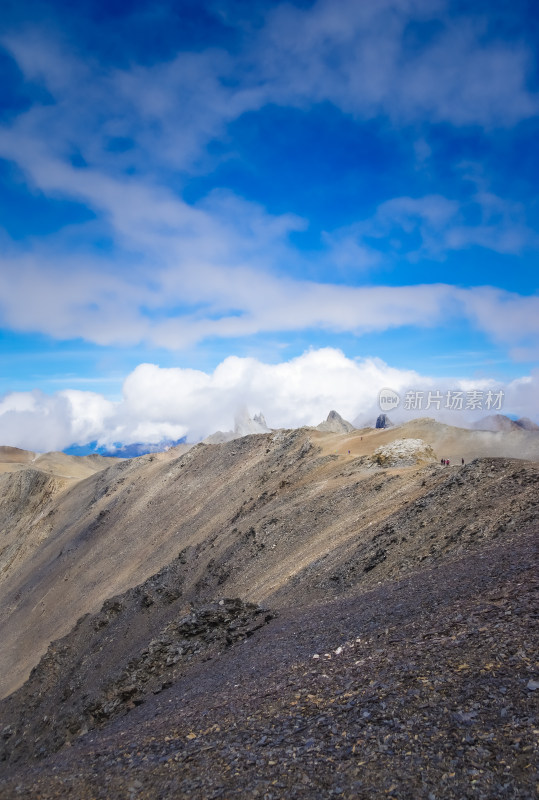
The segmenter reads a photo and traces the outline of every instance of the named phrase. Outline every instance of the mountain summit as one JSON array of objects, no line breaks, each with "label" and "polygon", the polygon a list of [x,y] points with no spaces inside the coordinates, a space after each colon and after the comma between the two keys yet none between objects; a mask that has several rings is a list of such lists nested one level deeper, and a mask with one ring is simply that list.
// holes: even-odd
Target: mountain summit
[{"label": "mountain summit", "polygon": [[349,433],[356,429],[351,423],[343,419],[337,411],[331,410],[328,415],[327,419],[316,427],[319,431],[335,433]]},{"label": "mountain summit", "polygon": [[502,432],[522,430],[529,431],[539,431],[539,427],[533,421],[526,417],[514,420],[507,416],[502,414],[490,415],[479,420],[473,425],[473,429],[478,430],[485,430],[495,432]]},{"label": "mountain summit", "polygon": [[270,432],[263,414],[260,412],[251,418],[247,409],[243,409],[235,415],[235,425],[233,431],[218,431],[210,435],[203,440],[207,444],[218,444],[228,442],[248,435],[266,433]]}]

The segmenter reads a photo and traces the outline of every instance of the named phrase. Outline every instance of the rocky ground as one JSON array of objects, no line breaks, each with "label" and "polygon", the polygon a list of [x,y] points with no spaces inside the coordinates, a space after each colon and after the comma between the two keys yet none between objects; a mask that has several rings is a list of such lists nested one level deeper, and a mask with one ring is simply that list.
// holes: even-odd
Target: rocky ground
[{"label": "rocky ground", "polygon": [[[452,798],[527,798],[535,796],[537,663],[537,551],[539,463],[503,455],[468,458],[480,447],[513,451],[524,433],[463,432],[423,419],[400,429],[332,432],[309,429],[274,432],[119,462],[79,480],[35,468],[33,454],[7,453],[21,468],[0,477],[3,492],[0,503],[0,683],[7,698],[0,703],[0,797],[163,798],[257,797]],[[533,451],[533,431],[525,452]]]},{"label": "rocky ground", "polygon": [[181,579],[175,564],[141,586],[106,602],[98,614],[83,616],[69,635],[51,645],[23,687],[3,701],[2,708],[2,737],[0,741],[0,762],[18,763],[27,759],[40,758],[56,751],[91,730],[102,727],[116,717],[124,715],[170,686],[186,673],[195,671],[199,664],[216,657],[233,644],[250,637],[276,615],[271,611],[237,599],[224,598],[212,603],[186,604],[181,597]]},{"label": "rocky ground", "polygon": [[537,596],[536,529],[531,529],[439,565],[423,569],[405,579],[300,610],[291,608],[188,674],[103,727],[81,735],[54,755],[4,765],[0,786],[1,798],[170,798],[306,798],[325,797],[374,798],[531,798],[536,796],[537,690]]}]

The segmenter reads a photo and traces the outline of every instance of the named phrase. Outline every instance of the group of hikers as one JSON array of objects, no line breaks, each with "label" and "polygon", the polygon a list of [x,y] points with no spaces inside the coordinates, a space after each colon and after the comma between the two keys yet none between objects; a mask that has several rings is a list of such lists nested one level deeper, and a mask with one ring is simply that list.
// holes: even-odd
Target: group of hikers
[{"label": "group of hikers", "polygon": [[[451,465],[450,464],[450,461],[451,460],[442,458],[441,460],[441,464],[447,466]],[[461,465],[465,465],[465,461],[463,457],[461,460]]]}]

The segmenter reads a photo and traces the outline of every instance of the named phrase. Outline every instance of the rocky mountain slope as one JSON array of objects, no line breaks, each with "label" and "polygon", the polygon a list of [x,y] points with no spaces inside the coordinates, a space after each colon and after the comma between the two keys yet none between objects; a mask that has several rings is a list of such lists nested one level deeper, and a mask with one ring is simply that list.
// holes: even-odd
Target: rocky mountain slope
[{"label": "rocky mountain slope", "polygon": [[[283,784],[274,796],[390,796],[393,789],[371,763],[392,753],[411,782],[403,797],[418,796],[419,763],[439,764],[444,775],[472,766],[455,741],[449,753],[438,742],[481,717],[482,733],[470,751],[483,797],[527,797],[529,772],[526,765],[530,698],[535,688],[533,608],[539,484],[539,440],[534,432],[464,431],[424,419],[389,429],[332,432],[309,429],[271,432],[118,462],[79,480],[36,469],[34,460],[15,452],[19,470],[1,476],[0,674],[5,701],[0,705],[2,796],[135,797],[167,797],[171,788],[190,797],[269,795],[275,782]],[[141,752],[135,785],[131,758],[115,760],[112,744],[124,736]],[[407,764],[407,752],[426,719],[433,727],[413,764]],[[435,783],[445,780],[443,797],[466,797],[462,783],[450,794],[451,781],[433,766]],[[205,741],[215,774],[209,783],[202,776],[210,763],[189,742]],[[488,744],[493,720],[506,708],[499,744]],[[104,786],[96,776],[113,763],[114,788]],[[76,766],[76,749],[86,753],[98,772]],[[228,711],[239,704],[245,737],[239,734]],[[180,713],[188,697],[190,714],[161,721],[162,708]],[[291,754],[290,742],[314,742],[299,751],[302,773]],[[173,751],[173,784],[163,773]],[[341,764],[342,777],[332,776],[329,763]],[[349,731],[340,732],[342,714],[349,714]],[[264,759],[257,751],[268,742],[272,756]],[[195,777],[185,774],[184,760],[194,763]],[[441,646],[443,650],[442,682],[437,672]],[[217,704],[208,716],[206,705],[211,696]],[[371,722],[373,697],[380,706]],[[244,756],[248,765],[234,772]],[[279,776],[278,764],[290,766]]]},{"label": "rocky mountain slope", "polygon": [[234,431],[218,431],[210,435],[204,439],[204,443],[209,444],[219,444],[237,439],[247,435],[271,432],[262,413],[257,413],[252,419],[249,415],[248,411],[245,409],[236,415]]},{"label": "rocky mountain slope", "polygon": [[[108,631],[137,597],[137,591],[106,605],[97,616],[83,619],[68,638],[54,644],[28,683],[1,705],[5,761],[0,763],[0,794],[4,800],[65,797],[140,800],[178,796],[195,799],[227,797],[294,798],[341,797],[360,799],[390,797],[400,800],[418,797],[531,800],[536,795],[534,701],[539,684],[536,656],[537,528],[515,534],[418,570],[398,581],[383,581],[365,592],[357,587],[340,598],[300,608],[285,607],[274,620],[239,602],[226,601],[177,615],[173,626],[155,636],[142,618],[148,644],[120,675],[114,673],[114,657],[131,647],[128,634],[138,629],[132,618]],[[144,694],[137,679],[142,663],[160,681],[168,668],[171,680]],[[84,661],[94,651],[108,661],[96,680]],[[84,702],[99,713],[88,731]],[[231,630],[230,641],[223,651],[222,622]],[[95,703],[95,689],[104,691],[106,703]],[[152,586],[147,583],[138,594],[139,605]],[[169,580],[161,576],[153,586],[154,593]]]},{"label": "rocky mountain slope", "polygon": [[0,447],[0,582],[6,574],[25,562],[31,554],[48,536],[52,529],[52,521],[62,494],[82,480],[110,466],[119,461],[97,455],[77,457],[55,452],[40,454],[11,447]]},{"label": "rocky mountain slope", "polygon": [[0,762],[18,762],[26,758],[43,757],[91,730],[125,714],[173,684],[182,676],[195,670],[201,663],[216,657],[233,644],[245,640],[274,618],[275,614],[254,604],[226,598],[213,603],[186,604],[182,597],[181,569],[175,563],[138,587],[105,602],[98,614],[82,616],[70,634],[51,645],[23,687],[8,698],[2,706],[2,737],[0,741]]},{"label": "rocky mountain slope", "polygon": [[[68,633],[81,615],[97,612],[105,600],[143,582],[183,553],[185,558],[184,597],[188,600],[212,600],[219,594],[267,604],[303,603],[338,591],[357,573],[363,584],[400,573],[450,548],[528,524],[536,509],[538,464],[504,459],[445,469],[438,464],[382,468],[371,461],[374,450],[401,438],[421,438],[440,455],[493,449],[492,436],[498,453],[518,447],[520,432],[505,434],[465,431],[422,421],[388,430],[331,434],[306,429],[250,436],[220,445],[198,445],[187,452],[180,449],[119,462],[75,484],[50,487],[47,476],[28,474],[35,502],[17,484],[4,497],[2,529],[7,548],[0,587],[0,680],[3,695],[19,687],[51,641]],[[394,515],[403,515],[403,534],[392,532]],[[421,524],[421,537],[406,533]]]}]

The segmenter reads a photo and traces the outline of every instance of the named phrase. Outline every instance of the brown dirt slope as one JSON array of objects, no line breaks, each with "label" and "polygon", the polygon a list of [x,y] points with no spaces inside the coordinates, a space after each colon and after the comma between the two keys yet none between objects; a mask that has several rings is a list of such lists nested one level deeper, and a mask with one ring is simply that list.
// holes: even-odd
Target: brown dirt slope
[{"label": "brown dirt slope", "polygon": [[55,477],[80,480],[98,471],[110,466],[116,459],[107,458],[96,454],[80,457],[67,455],[61,452],[52,452],[41,454],[12,447],[0,446],[0,474],[22,470],[28,467],[40,470]]},{"label": "brown dirt slope", "polygon": [[[184,453],[172,452],[119,462],[55,495],[48,505],[39,499],[34,510],[26,498],[8,508],[6,530],[24,530],[31,546],[9,564],[0,581],[0,678],[4,695],[20,686],[49,644],[69,632],[80,615],[97,612],[105,600],[143,582],[181,554],[185,561],[183,592],[187,600],[210,601],[223,594],[280,607],[335,596],[355,585],[368,588],[389,577],[395,578],[465,546],[474,546],[527,526],[536,517],[539,464],[507,459],[493,459],[447,469],[437,464],[387,469],[376,468],[369,457],[382,441],[380,436],[353,434],[364,455],[348,454],[348,435],[335,436],[310,429],[244,437],[222,445],[199,445]],[[445,441],[462,435],[428,420],[411,427],[410,433]],[[380,432],[383,437],[403,438],[403,429]]]},{"label": "brown dirt slope", "polygon": [[459,463],[463,457],[467,462],[476,458],[489,457],[503,457],[522,458],[535,461],[539,461],[539,432],[520,429],[505,431],[470,430],[439,423],[430,418],[418,418],[404,424],[387,429],[377,429],[369,428],[353,431],[349,436],[343,437],[326,438],[324,448],[343,455],[350,449],[352,457],[371,454],[376,447],[390,443],[399,438],[420,438],[433,448],[439,459],[443,458],[450,459],[452,463]]},{"label": "brown dirt slope", "polygon": [[7,446],[0,446],[0,471],[4,465],[24,465],[32,462],[32,460],[36,457],[36,453],[18,448]]}]

